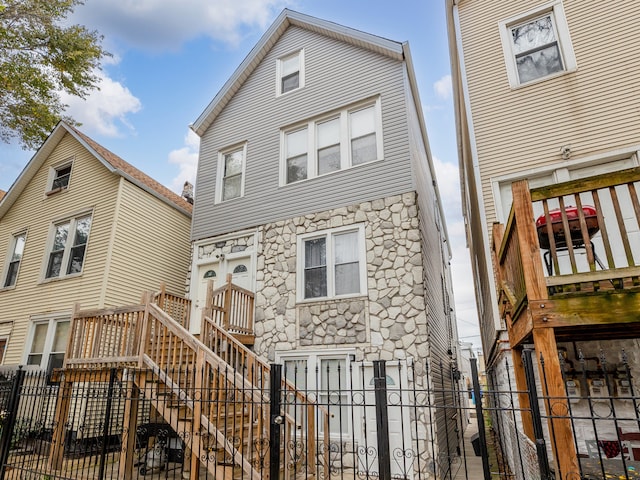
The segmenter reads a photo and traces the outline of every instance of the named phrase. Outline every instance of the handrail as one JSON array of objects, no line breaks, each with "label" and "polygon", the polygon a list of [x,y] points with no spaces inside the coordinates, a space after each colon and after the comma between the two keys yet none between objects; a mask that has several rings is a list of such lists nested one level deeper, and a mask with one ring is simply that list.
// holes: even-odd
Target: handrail
[{"label": "handrail", "polygon": [[160,290],[154,293],[153,296],[152,301],[158,305],[173,318],[186,328],[189,329],[190,323],[191,300],[182,296],[169,293],[166,290],[166,285],[163,281],[161,284]]}]

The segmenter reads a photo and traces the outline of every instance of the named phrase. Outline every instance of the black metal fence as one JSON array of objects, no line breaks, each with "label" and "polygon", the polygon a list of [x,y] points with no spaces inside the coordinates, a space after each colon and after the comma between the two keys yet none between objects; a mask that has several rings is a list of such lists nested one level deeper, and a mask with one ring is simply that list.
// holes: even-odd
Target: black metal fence
[{"label": "black metal fence", "polygon": [[[625,354],[613,365],[602,355],[596,360],[576,352],[577,360],[563,356],[569,396],[560,400],[543,396],[544,362],[527,349],[523,358],[529,389],[517,391],[508,360],[488,372],[487,385],[482,385],[475,369],[471,389],[461,388],[455,370],[451,372],[454,390],[433,386],[428,367],[403,361],[365,363],[331,358],[315,362],[293,358],[272,366],[268,384],[229,389],[199,389],[197,382],[178,389],[166,387],[180,375],[195,378],[184,369],[166,372],[121,369],[87,372],[55,382],[43,372],[16,370],[0,375],[0,479],[204,478],[208,479],[263,478],[288,480],[300,478],[379,479],[546,479],[636,478],[640,472],[640,398],[636,397],[632,373]],[[573,429],[579,468],[576,472],[556,472],[557,444],[553,452],[549,418],[569,418]],[[532,438],[524,434],[523,417],[534,425]],[[527,395],[531,408],[521,409],[517,397]],[[449,425],[442,434],[436,432],[442,422]],[[449,371],[441,365],[429,366],[442,372]],[[477,423],[478,436],[470,436]]]}]

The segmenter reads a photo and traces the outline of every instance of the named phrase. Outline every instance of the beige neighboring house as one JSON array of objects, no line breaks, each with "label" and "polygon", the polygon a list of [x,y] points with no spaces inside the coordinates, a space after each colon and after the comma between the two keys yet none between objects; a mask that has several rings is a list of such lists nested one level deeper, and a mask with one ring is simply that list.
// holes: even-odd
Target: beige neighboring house
[{"label": "beige neighboring house", "polygon": [[[593,456],[588,447],[599,439],[622,440],[622,431],[640,435],[632,402],[623,396],[631,381],[637,393],[640,363],[637,356],[626,358],[625,352],[636,352],[640,331],[640,293],[637,288],[640,269],[640,205],[637,192],[640,186],[640,99],[638,92],[640,50],[636,48],[640,35],[637,25],[640,9],[636,2],[563,0],[513,0],[505,3],[486,0],[446,0],[465,221],[475,279],[477,304],[488,375],[497,386],[507,385],[505,362],[512,364],[519,391],[526,388],[520,353],[532,344],[537,358],[545,358],[538,373],[546,382],[542,392],[557,399],[569,396],[574,417],[590,418],[590,406],[603,391],[617,411],[607,418],[633,418],[629,424],[598,422],[587,421],[556,419],[549,422],[554,456],[565,478],[578,469],[578,458]],[[524,432],[533,440],[533,427],[524,421]],[[521,406],[528,407],[528,397],[520,395]],[[580,358],[592,359],[584,367]]]},{"label": "beige neighboring house", "polygon": [[190,257],[190,228],[192,205],[187,201],[64,122],[60,122],[27,165],[0,202],[0,346],[3,365],[26,364],[49,370],[61,366],[66,346],[70,318],[75,303],[79,302],[83,309],[102,308],[139,302],[144,290],[158,290],[163,281],[168,291],[183,293]]}]

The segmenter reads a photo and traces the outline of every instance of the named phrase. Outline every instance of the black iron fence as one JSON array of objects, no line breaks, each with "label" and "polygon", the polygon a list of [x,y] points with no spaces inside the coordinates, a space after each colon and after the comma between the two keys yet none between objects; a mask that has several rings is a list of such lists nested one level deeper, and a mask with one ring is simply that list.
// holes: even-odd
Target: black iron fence
[{"label": "black iron fence", "polygon": [[[41,372],[14,370],[0,375],[0,479],[76,479],[183,478],[348,479],[545,479],[637,478],[640,474],[640,403],[625,353],[612,365],[603,354],[597,359],[576,353],[577,358],[562,356],[569,396],[560,400],[543,396],[544,361],[527,349],[523,359],[529,388],[518,392],[508,360],[489,371],[486,385],[482,385],[474,366],[470,388],[461,388],[454,368],[451,374],[452,390],[427,380],[450,371],[441,365],[429,366],[403,361],[369,363],[337,358],[287,358],[282,365],[272,365],[268,384],[207,390],[180,381],[179,377],[198,378],[183,367],[169,372],[129,369],[67,373],[56,380]],[[579,468],[574,472],[558,472],[554,462],[562,445],[553,444],[549,420],[555,417],[571,420]],[[523,409],[518,400],[524,394],[530,406]],[[526,435],[525,422],[530,422],[532,434]],[[221,372],[205,372],[213,377]]]}]

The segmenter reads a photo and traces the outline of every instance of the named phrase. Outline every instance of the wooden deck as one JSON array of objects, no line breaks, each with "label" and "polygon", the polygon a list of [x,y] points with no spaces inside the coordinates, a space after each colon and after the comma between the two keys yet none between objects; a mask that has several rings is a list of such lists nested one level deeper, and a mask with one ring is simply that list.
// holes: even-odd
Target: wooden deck
[{"label": "wooden deck", "polygon": [[[511,345],[517,354],[524,344],[534,344],[538,358],[543,357],[547,388],[544,394],[549,397],[566,398],[566,392],[558,357],[557,342],[564,340],[598,340],[622,338],[640,338],[640,203],[637,195],[640,184],[640,167],[529,190],[526,179],[512,184],[513,204],[507,224],[496,224],[493,228],[493,252],[498,284],[499,312],[507,328]],[[562,471],[576,471],[577,461],[572,432],[567,420],[556,418],[550,420],[551,441],[561,446],[559,462]],[[519,390],[525,390],[525,381],[521,363],[514,360],[515,375]],[[527,434],[533,439],[532,427],[524,423]],[[520,400],[526,408],[528,399],[521,396]]]}]

